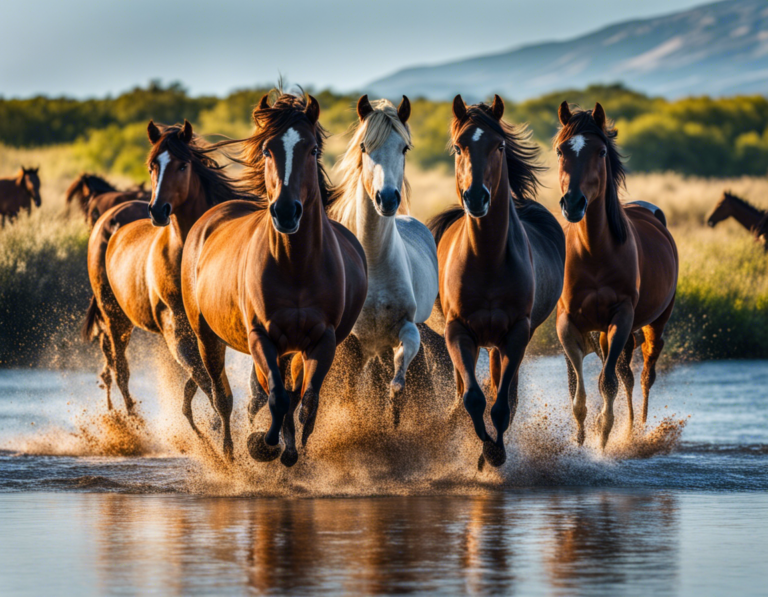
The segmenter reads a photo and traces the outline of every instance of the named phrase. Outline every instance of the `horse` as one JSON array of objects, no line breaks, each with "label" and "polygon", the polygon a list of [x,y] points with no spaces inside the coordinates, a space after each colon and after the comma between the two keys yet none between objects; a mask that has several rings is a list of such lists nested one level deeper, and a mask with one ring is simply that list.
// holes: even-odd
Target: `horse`
[{"label": "horse", "polygon": [[[438,215],[428,223],[436,240],[440,274],[439,308],[445,321],[445,338],[455,370],[458,397],[453,412],[458,412],[462,401],[484,446],[477,467],[482,469],[486,461],[494,467],[500,466],[507,460],[503,436],[513,419],[517,406],[518,370],[532,335],[554,309],[562,290],[565,253],[563,230],[553,215],[533,199],[539,183],[538,148],[529,142],[530,134],[523,128],[514,127],[503,120],[504,102],[496,95],[491,105],[483,103],[467,106],[458,94],[454,99],[451,142],[455,155],[456,187],[460,205]],[[495,439],[487,432],[484,421],[486,399],[476,377],[475,369],[481,346],[490,349],[491,389],[496,398],[490,414],[496,433]]]},{"label": "horse", "polygon": [[[267,394],[272,423],[267,432],[257,431],[249,435],[247,445],[251,457],[260,462],[279,458],[287,468],[297,463],[294,412],[301,400],[302,445],[306,445],[315,423],[321,386],[333,362],[337,345],[349,335],[367,297],[366,253],[351,231],[326,217],[325,206],[332,191],[320,160],[326,133],[318,122],[320,107],[315,97],[301,97],[279,91],[272,105],[267,93],[253,111],[254,133],[244,143],[241,163],[245,166],[244,177],[258,202],[234,201],[215,207],[206,213],[191,230],[183,253],[182,284],[184,304],[213,387],[214,403],[223,421],[223,451],[228,460],[234,457],[229,420],[234,400],[224,374],[226,346],[251,355],[262,388]],[[287,389],[278,362],[278,357],[299,353],[304,361],[293,358],[293,388]],[[281,428],[286,449],[278,447]]]},{"label": "horse", "polygon": [[124,191],[120,191],[107,181],[99,176],[83,172],[68,188],[65,197],[67,209],[71,208],[72,203],[76,201],[84,215],[87,223],[93,227],[100,216],[113,206],[132,200],[149,201],[151,195],[144,188],[144,182]]},{"label": "horse", "polygon": [[768,252],[768,211],[761,210],[753,206],[743,199],[725,190],[722,197],[714,207],[706,221],[708,226],[713,228],[720,222],[731,216],[753,235],[756,241],[762,244],[765,251]]},{"label": "horse", "polygon": [[649,203],[621,204],[618,193],[625,183],[624,167],[615,141],[617,132],[598,102],[592,110],[571,110],[564,101],[558,111],[561,128],[554,140],[562,195],[560,206],[566,221],[566,263],[564,289],[557,310],[557,332],[565,353],[573,414],[577,423],[577,441],[581,446],[585,440],[584,423],[587,413],[582,361],[588,350],[587,335],[598,331],[603,345],[603,367],[599,379],[599,387],[603,400],[603,409],[598,418],[601,447],[605,449],[614,420],[613,404],[618,391],[618,372],[627,391],[630,434],[633,427],[632,391],[634,386],[631,359],[638,342],[635,332],[642,329],[644,366],[641,380],[643,395],[642,424],[646,424],[649,392],[655,380],[655,366],[664,345],[663,332],[673,310],[679,266],[677,248],[660,209]]},{"label": "horse", "polygon": [[2,228],[7,218],[12,221],[18,214],[21,209],[26,209],[30,216],[33,202],[39,208],[41,204],[39,168],[22,168],[15,177],[0,179],[0,214]]},{"label": "horse", "polygon": [[407,124],[411,109],[409,99],[404,96],[398,108],[386,99],[372,102],[364,94],[357,103],[359,124],[345,153],[336,166],[341,181],[330,201],[327,211],[330,217],[354,233],[364,248],[368,267],[368,293],[362,310],[344,347],[349,349],[351,358],[344,361],[353,383],[358,379],[367,362],[378,356],[393,355],[394,377],[390,383],[390,394],[395,428],[399,424],[405,393],[405,375],[417,353],[424,362],[424,352],[419,353],[421,338],[417,325],[428,320],[438,293],[438,266],[435,242],[428,228],[413,217],[408,216],[408,185],[404,175],[406,153],[411,147],[410,131]]},{"label": "horse", "polygon": [[247,198],[210,155],[217,146],[208,146],[193,134],[192,126],[188,123],[160,128],[150,120],[147,131],[152,146],[147,160],[152,182],[152,201],[148,204],[141,201],[130,201],[111,208],[99,218],[90,236],[88,251],[88,271],[94,294],[83,326],[83,335],[86,340],[99,335],[105,363],[101,378],[106,387],[108,408],[112,408],[110,396],[111,381],[114,374],[128,413],[134,413],[134,403],[129,390],[129,372],[126,351],[133,329],[137,327],[163,336],[172,355],[187,373],[182,411],[194,431],[199,433],[193,418],[192,400],[199,386],[212,400],[210,382],[198,353],[196,339],[188,323],[181,295],[181,271],[182,249],[192,226],[211,206],[236,198]]}]

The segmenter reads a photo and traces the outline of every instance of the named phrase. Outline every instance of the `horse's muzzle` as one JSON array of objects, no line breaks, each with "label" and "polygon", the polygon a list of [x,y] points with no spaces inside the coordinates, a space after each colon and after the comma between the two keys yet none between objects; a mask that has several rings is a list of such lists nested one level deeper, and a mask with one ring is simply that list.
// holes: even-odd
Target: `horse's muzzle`
[{"label": "horse's muzzle", "polygon": [[375,192],[375,202],[376,208],[380,215],[386,217],[390,217],[395,215],[399,208],[401,200],[401,194],[397,189],[391,188],[386,188]]},{"label": "horse's muzzle", "polygon": [[272,217],[273,226],[279,233],[288,234],[296,233],[299,229],[300,221],[303,211],[303,207],[300,201],[276,201],[270,205],[269,210]]},{"label": "horse's muzzle", "polygon": [[150,220],[154,226],[161,227],[167,226],[170,222],[170,218],[172,207],[169,203],[165,203],[159,206],[153,203],[151,203],[148,208]]},{"label": "horse's muzzle", "polygon": [[566,220],[572,223],[576,223],[582,220],[585,215],[588,202],[583,193],[572,193],[569,191],[560,199],[560,205],[562,213]]},{"label": "horse's muzzle", "polygon": [[471,216],[477,218],[483,217],[488,213],[490,205],[490,191],[484,184],[480,187],[472,187],[462,193],[462,200],[465,211]]}]

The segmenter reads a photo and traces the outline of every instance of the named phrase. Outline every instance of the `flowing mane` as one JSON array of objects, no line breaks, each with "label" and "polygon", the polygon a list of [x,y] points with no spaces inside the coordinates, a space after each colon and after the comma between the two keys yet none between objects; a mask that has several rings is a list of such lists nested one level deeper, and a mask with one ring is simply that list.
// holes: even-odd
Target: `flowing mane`
[{"label": "flowing mane", "polygon": [[[257,106],[251,115],[256,129],[249,138],[242,141],[243,147],[242,154],[236,161],[244,166],[241,185],[243,189],[251,193],[262,210],[268,207],[264,164],[263,145],[266,140],[280,135],[302,119],[310,122],[305,112],[307,101],[306,97],[284,92],[280,89],[273,89],[269,95],[276,97],[270,106]],[[323,205],[327,206],[334,190],[321,163],[322,154],[327,132],[318,122],[314,126],[316,140],[318,148],[317,165],[320,190]],[[232,142],[222,142],[227,144]]]},{"label": "flowing mane", "polygon": [[254,200],[251,196],[239,188],[236,182],[229,177],[224,171],[227,166],[220,166],[216,160],[208,154],[218,150],[221,144],[208,144],[195,134],[189,144],[183,141],[180,134],[183,130],[183,125],[174,125],[158,125],[162,132],[161,139],[151,147],[147,160],[147,164],[151,164],[161,153],[168,151],[173,157],[190,163],[202,186],[208,205],[212,206],[225,201],[235,199]]},{"label": "flowing mane", "polygon": [[87,185],[93,195],[96,195],[109,192],[115,192],[118,190],[104,179],[98,176],[84,172],[69,186],[66,192],[66,203],[70,203],[76,197],[82,204],[84,201],[83,185]]},{"label": "flowing mane", "polygon": [[592,115],[592,110],[584,110],[578,109],[573,112],[567,125],[561,127],[554,139],[554,148],[558,146],[579,134],[591,134],[597,136],[605,143],[607,150],[607,184],[605,200],[609,228],[615,240],[620,244],[626,242],[628,234],[628,227],[626,218],[619,196],[619,191],[625,187],[625,172],[621,155],[618,151],[616,144],[617,130],[610,121],[606,122],[605,130],[601,129],[596,123]]},{"label": "flowing mane", "polygon": [[[359,122],[353,130],[351,140],[345,153],[333,169],[339,176],[341,181],[332,193],[326,209],[328,216],[354,231],[356,227],[357,203],[356,198],[357,190],[363,167],[363,145],[370,151],[374,151],[383,145],[393,132],[399,134],[407,144],[409,148],[412,147],[410,129],[407,124],[403,124],[399,119],[397,109],[389,100],[384,99],[371,102],[374,111],[367,115],[363,122]],[[410,187],[405,177],[403,178],[402,199],[398,213],[407,215],[409,211]]]}]

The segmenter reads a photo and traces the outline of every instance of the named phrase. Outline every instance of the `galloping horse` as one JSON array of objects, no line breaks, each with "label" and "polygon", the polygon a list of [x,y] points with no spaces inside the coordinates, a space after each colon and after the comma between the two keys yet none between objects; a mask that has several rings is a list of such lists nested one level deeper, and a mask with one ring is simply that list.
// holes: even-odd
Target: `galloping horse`
[{"label": "galloping horse", "polygon": [[768,212],[759,209],[751,205],[746,201],[724,190],[723,196],[713,209],[707,219],[707,226],[712,227],[731,216],[754,236],[756,241],[761,243],[765,251],[768,252]]},{"label": "galloping horse", "polygon": [[[255,132],[245,143],[243,162],[254,193],[262,199],[258,202],[232,201],[208,211],[192,229],[185,248],[182,269],[183,298],[189,320],[198,339],[200,353],[213,385],[214,403],[223,420],[224,454],[233,458],[230,422],[233,400],[224,372],[226,346],[251,354],[261,387],[267,392],[272,421],[269,431],[252,433],[248,439],[248,449],[254,460],[269,461],[280,455],[279,441],[281,426],[285,445],[280,461],[290,467],[298,460],[295,438],[294,412],[301,399],[302,444],[306,444],[314,426],[321,386],[334,358],[337,345],[349,334],[366,299],[367,279],[364,250],[351,232],[327,217],[325,210],[330,190],[320,160],[325,133],[318,122],[319,106],[315,99],[281,93],[272,106],[265,95],[253,113]],[[299,352],[303,359],[303,371],[296,371],[294,391],[288,393],[277,361],[280,356]]]},{"label": "galloping horse", "polygon": [[[459,95],[453,101],[452,142],[455,153],[456,183],[460,204],[434,218],[429,225],[435,236],[440,267],[440,306],[445,319],[445,337],[456,372],[457,398],[463,394],[463,403],[483,444],[483,453],[477,465],[481,468],[486,460],[493,466],[500,466],[506,459],[503,435],[513,419],[517,405],[518,370],[531,336],[553,310],[561,293],[565,253],[563,231],[554,216],[532,199],[538,185],[537,148],[527,143],[529,135],[502,121],[504,105],[500,97],[495,97],[492,105],[480,104],[467,107]],[[497,433],[495,440],[487,433],[483,418],[487,402],[474,372],[481,346],[490,349],[491,377],[496,399],[490,415]]]},{"label": "galloping horse", "polygon": [[151,195],[144,188],[143,183],[121,192],[103,178],[89,173],[82,173],[68,188],[65,196],[67,209],[71,208],[72,201],[76,201],[84,215],[87,223],[93,226],[102,214],[115,205],[135,200],[144,201],[149,201]]},{"label": "galloping horse", "polygon": [[39,168],[26,168],[22,167],[19,173],[14,178],[0,178],[0,215],[3,228],[6,218],[13,220],[21,209],[26,209],[30,215],[33,201],[37,207],[41,206]]},{"label": "galloping horse", "polygon": [[564,288],[557,310],[557,331],[565,352],[573,412],[578,425],[577,442],[584,444],[584,423],[587,413],[582,361],[588,349],[587,334],[600,331],[604,358],[599,384],[604,403],[599,419],[602,448],[606,445],[614,421],[613,404],[618,391],[617,368],[628,394],[630,432],[633,424],[632,391],[634,380],[630,365],[636,342],[633,332],[642,328],[644,364],[642,376],[643,403],[642,422],[646,423],[649,391],[655,380],[655,366],[664,344],[662,334],[673,309],[678,273],[678,257],[675,242],[666,227],[663,213],[655,206],[644,202],[622,205],[617,194],[624,183],[624,169],[615,144],[616,133],[599,102],[593,110],[571,111],[566,101],[559,107],[559,117],[562,127],[554,141],[558,162],[562,213],[571,224],[566,229],[566,266]]},{"label": "galloping horse", "polygon": [[404,96],[398,109],[386,99],[370,103],[366,94],[358,100],[357,111],[360,123],[337,169],[342,178],[327,210],[330,217],[342,224],[356,235],[365,250],[368,267],[368,293],[363,309],[344,347],[351,347],[352,362],[345,364],[353,380],[357,380],[366,363],[371,359],[394,351],[394,378],[389,385],[395,426],[398,427],[404,394],[406,371],[419,350],[422,341],[416,324],[424,322],[429,317],[438,292],[438,266],[434,239],[426,226],[408,215],[408,187],[404,176],[405,154],[411,146],[410,133],[406,123],[410,115],[410,101]]},{"label": "galloping horse", "polygon": [[148,134],[152,147],[147,161],[152,179],[152,202],[148,205],[140,201],[127,202],[110,209],[98,220],[89,240],[88,261],[89,276],[94,293],[83,330],[86,340],[98,332],[106,363],[101,376],[107,388],[108,405],[111,409],[110,388],[113,373],[130,413],[134,408],[128,385],[129,371],[125,353],[134,327],[162,334],[173,356],[189,375],[184,391],[183,412],[196,432],[191,403],[198,386],[212,399],[210,383],[199,356],[196,339],[187,320],[181,294],[181,264],[184,242],[194,223],[212,206],[231,199],[244,197],[209,154],[215,147],[206,145],[194,135],[190,124],[168,126],[161,130],[150,120]]}]

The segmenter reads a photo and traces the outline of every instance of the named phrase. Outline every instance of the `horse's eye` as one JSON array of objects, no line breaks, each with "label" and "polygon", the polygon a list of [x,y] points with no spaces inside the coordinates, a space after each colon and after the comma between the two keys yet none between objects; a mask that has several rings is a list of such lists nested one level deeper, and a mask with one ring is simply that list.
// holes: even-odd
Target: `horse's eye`
[{"label": "horse's eye", "polygon": [[360,148],[362,153],[366,153],[366,151],[365,146],[363,142],[360,143]]},{"label": "horse's eye", "polygon": [[319,148],[316,146],[312,149],[311,154],[313,156],[317,156],[319,152]]},{"label": "horse's eye", "polygon": [[461,150],[459,146],[458,145],[454,145],[454,150],[457,155],[461,155]]},{"label": "horse's eye", "polygon": [[606,156],[607,154],[607,150],[606,148],[602,148],[599,155],[602,158]]},{"label": "horse's eye", "polygon": [[270,150],[265,147],[264,149],[263,147],[263,153],[264,157],[268,158],[272,156],[271,155]]},{"label": "horse's eye", "polygon": [[556,155],[558,158],[562,157],[562,153],[560,149],[557,149],[556,151]]},{"label": "horse's eye", "polygon": [[503,153],[505,149],[505,145],[503,142],[498,148],[499,151]]},{"label": "horse's eye", "polygon": [[188,164],[186,163],[182,163],[179,168],[179,171],[182,172],[186,170]]}]

